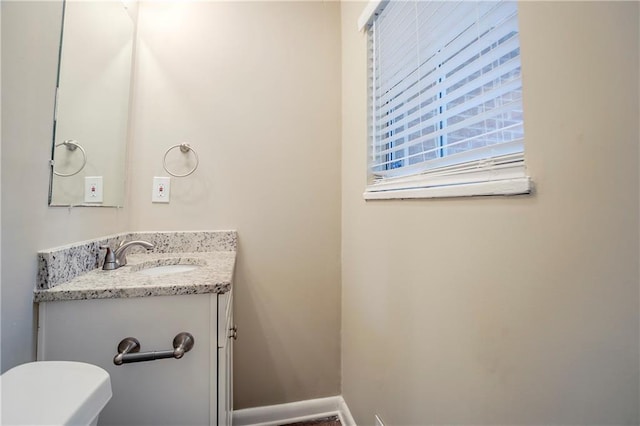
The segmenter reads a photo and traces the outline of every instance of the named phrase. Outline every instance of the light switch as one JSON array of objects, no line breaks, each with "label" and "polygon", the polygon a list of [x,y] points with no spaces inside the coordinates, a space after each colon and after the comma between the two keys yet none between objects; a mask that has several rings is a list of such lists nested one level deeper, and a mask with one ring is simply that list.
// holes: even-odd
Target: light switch
[{"label": "light switch", "polygon": [[154,177],[153,180],[152,198],[152,202],[161,203],[169,203],[170,199],[170,177]]},{"label": "light switch", "polygon": [[89,176],[85,178],[84,202],[89,203],[103,203],[103,176]]}]

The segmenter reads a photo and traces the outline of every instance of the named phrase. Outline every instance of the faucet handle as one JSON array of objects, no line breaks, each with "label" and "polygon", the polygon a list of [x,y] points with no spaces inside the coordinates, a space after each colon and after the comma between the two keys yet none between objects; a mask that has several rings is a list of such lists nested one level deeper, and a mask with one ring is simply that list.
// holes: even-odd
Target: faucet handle
[{"label": "faucet handle", "polygon": [[106,253],[104,262],[102,270],[113,270],[117,268],[116,263],[116,259],[114,254],[110,247],[107,245],[106,245],[98,247],[101,249],[106,249]]}]

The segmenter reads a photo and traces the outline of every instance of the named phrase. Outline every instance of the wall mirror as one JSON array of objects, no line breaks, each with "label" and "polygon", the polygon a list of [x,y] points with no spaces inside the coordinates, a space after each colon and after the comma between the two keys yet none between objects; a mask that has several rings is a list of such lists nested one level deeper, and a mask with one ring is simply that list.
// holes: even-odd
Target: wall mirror
[{"label": "wall mirror", "polygon": [[125,196],[126,155],[136,6],[134,2],[112,1],[65,0],[63,6],[63,15],[54,119],[49,200],[49,206],[100,206],[117,207],[123,205]]}]

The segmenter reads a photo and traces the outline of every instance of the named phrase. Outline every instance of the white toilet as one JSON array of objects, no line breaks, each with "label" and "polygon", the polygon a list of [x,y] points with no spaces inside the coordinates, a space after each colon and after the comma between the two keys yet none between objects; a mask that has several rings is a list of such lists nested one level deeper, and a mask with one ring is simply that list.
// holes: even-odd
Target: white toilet
[{"label": "white toilet", "polygon": [[4,426],[18,425],[96,425],[100,413],[112,396],[109,374],[101,368],[93,365],[79,362],[59,361],[40,361],[17,366],[0,375],[0,391],[1,395],[0,414],[0,424]]}]

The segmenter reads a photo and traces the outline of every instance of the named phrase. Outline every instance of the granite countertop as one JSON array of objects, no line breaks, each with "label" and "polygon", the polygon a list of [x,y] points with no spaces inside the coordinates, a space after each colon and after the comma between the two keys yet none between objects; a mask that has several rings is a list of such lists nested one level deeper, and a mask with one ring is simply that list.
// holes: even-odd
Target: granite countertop
[{"label": "granite countertop", "polygon": [[[186,253],[165,253],[131,254],[127,256],[127,265],[115,270],[107,271],[96,269],[50,289],[34,291],[34,302],[41,302],[67,300],[76,300],[174,295],[217,293],[224,293],[230,290],[236,255],[235,251],[220,251],[216,252]],[[142,274],[138,272],[151,266],[186,264],[199,265],[197,269],[191,271],[152,276]]]},{"label": "granite countertop", "polygon": [[[45,250],[38,252],[39,272],[33,302],[142,297],[151,296],[226,293],[231,289],[236,256],[237,231],[206,231],[162,232],[141,232],[117,234]],[[100,247],[107,244],[113,249],[126,240],[144,240],[154,244],[153,250],[147,251],[137,246],[132,246],[127,255],[127,265],[111,271],[102,270],[104,251]],[[180,265],[198,265],[195,270],[157,275],[146,275],[139,271],[157,266]]]}]

